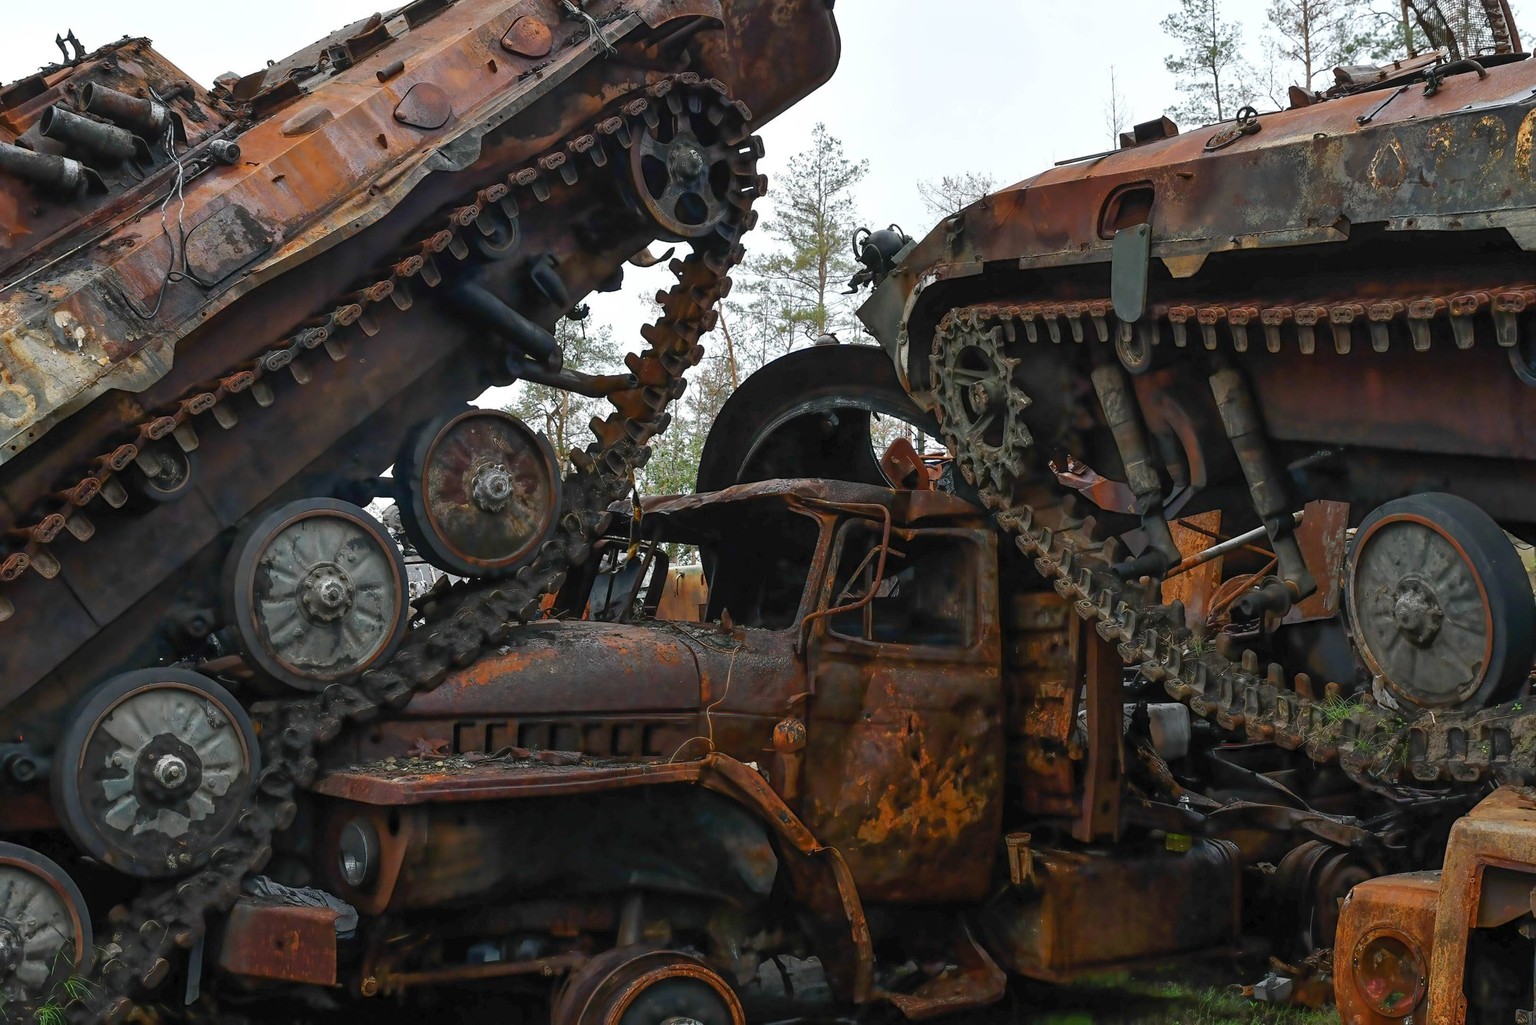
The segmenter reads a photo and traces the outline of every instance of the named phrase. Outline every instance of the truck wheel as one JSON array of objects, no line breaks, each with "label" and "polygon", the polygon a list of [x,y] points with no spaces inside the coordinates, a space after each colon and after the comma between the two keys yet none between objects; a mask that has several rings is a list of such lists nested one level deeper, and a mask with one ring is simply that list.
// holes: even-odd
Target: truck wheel
[{"label": "truck wheel", "polygon": [[556,1025],[660,1025],[681,1020],[707,1025],[745,1025],[744,1011],[729,984],[700,959],[676,951],[654,951],[631,947],[607,951],[573,973],[556,1003],[552,1021]]}]

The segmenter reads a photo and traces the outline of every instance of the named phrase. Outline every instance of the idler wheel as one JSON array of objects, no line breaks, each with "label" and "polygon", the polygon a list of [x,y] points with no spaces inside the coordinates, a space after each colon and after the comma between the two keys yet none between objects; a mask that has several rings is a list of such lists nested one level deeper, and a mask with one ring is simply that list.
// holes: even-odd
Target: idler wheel
[{"label": "idler wheel", "polygon": [[429,421],[408,441],[395,469],[402,492],[402,521],[409,539],[427,561],[448,573],[468,577],[494,577],[510,574],[529,562],[556,530],[561,504],[561,483],[554,452],[547,439],[510,414],[501,411],[473,409]]},{"label": "idler wheel", "polygon": [[228,691],[212,680],[184,669],[156,668],[131,672],[112,678],[92,691],[75,713],[61,741],[53,768],[53,797],[65,829],[80,848],[98,860],[132,876],[145,879],[181,876],[206,863],[228,836],[248,806],[259,765],[259,750],[250,717]]},{"label": "idler wheel", "polygon": [[1528,677],[1536,649],[1536,604],[1529,579],[1512,544],[1494,520],[1474,504],[1451,494],[1425,493],[1387,503],[1370,514],[1358,529],[1348,572],[1346,595],[1352,636],[1367,667],[1395,697],[1412,706],[1429,709],[1482,708]]},{"label": "idler wheel", "polygon": [[678,952],[623,948],[606,952],[586,963],[570,977],[558,999],[552,1019],[553,1025],[745,1025],[745,1015],[735,993],[722,977],[699,959]]},{"label": "idler wheel", "polygon": [[1,1006],[41,1000],[68,977],[87,971],[93,952],[93,940],[88,911],[80,891],[60,866],[33,850],[8,842],[0,842],[0,996]]},{"label": "idler wheel", "polygon": [[263,672],[290,687],[316,692],[335,682],[351,678],[386,661],[398,646],[409,619],[405,566],[400,552],[383,526],[360,507],[334,500],[312,499],[290,503],[259,519],[239,535],[225,565],[225,591],[230,619],[246,657]]},{"label": "idler wheel", "polygon": [[638,207],[670,242],[706,237],[728,218],[732,207],[731,190],[743,188],[753,180],[740,178],[734,165],[744,166],[740,157],[741,147],[728,146],[721,137],[721,127],[711,123],[707,115],[686,109],[677,114],[663,106],[656,128],[640,123],[629,151],[633,191]]}]

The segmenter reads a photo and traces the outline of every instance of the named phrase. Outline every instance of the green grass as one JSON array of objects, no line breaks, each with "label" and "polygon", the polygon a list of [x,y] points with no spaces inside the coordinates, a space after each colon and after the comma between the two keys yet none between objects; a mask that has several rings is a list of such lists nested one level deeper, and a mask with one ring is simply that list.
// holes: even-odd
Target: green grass
[{"label": "green grass", "polygon": [[1315,1010],[1262,1003],[1248,999],[1229,987],[1151,980],[1123,976],[1075,986],[1032,988],[1018,1004],[1020,1025],[1339,1025],[1338,1013],[1331,1007]]},{"label": "green grass", "polygon": [[[70,1007],[84,1003],[94,994],[94,986],[91,981],[72,972],[53,985],[41,1004],[36,1005],[31,1014],[31,1025],[68,1025]],[[13,1018],[6,1007],[4,1001],[0,999],[0,1023],[11,1025]],[[61,949],[55,962],[55,967],[65,964],[73,966],[72,959]],[[16,1018],[17,1023],[24,1022],[26,1018]]]}]

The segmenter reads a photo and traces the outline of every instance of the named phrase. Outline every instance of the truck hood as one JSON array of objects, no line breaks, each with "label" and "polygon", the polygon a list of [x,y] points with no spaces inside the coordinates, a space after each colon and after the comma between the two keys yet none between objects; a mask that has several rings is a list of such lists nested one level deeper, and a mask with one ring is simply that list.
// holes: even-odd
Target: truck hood
[{"label": "truck hood", "polygon": [[522,626],[499,652],[479,659],[473,666],[452,672],[439,688],[415,696],[403,713],[409,718],[428,718],[550,714],[696,711],[701,705],[701,668],[684,634],[659,624],[642,626],[593,622],[551,621]]}]

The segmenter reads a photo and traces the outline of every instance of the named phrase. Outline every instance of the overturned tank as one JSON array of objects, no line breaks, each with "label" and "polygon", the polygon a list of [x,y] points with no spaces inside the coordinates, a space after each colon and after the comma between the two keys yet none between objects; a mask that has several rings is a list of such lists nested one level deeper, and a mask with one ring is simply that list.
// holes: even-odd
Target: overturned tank
[{"label": "overturned tank", "polygon": [[[64,61],[0,89],[0,895],[0,993],[8,1021],[49,1005],[82,1019],[121,1019],[145,992],[173,990],[175,1005],[213,989],[221,944],[270,959],[306,927],[335,933],[338,911],[312,906],[256,941],[240,930],[271,926],[231,911],[246,879],[272,862],[274,835],[311,825],[324,748],[352,725],[386,715],[508,640],[591,549],[693,366],[764,186],[754,130],[830,76],[840,48],[829,2],[419,0],[353,24],[256,73],[203,87],[138,38],[86,53],[71,37]],[[620,375],[594,376],[565,365],[551,326],[593,291],[619,288],[625,260],[659,238],[689,245],[640,352]],[[487,387],[520,378],[611,398],[615,408],[587,449],[560,456],[517,419],[465,405]],[[408,543],[460,583],[413,604],[399,544],[363,507],[381,495],[397,499]],[[321,874],[285,840],[265,893],[278,904]],[[230,955],[228,978],[294,979]]]}]

